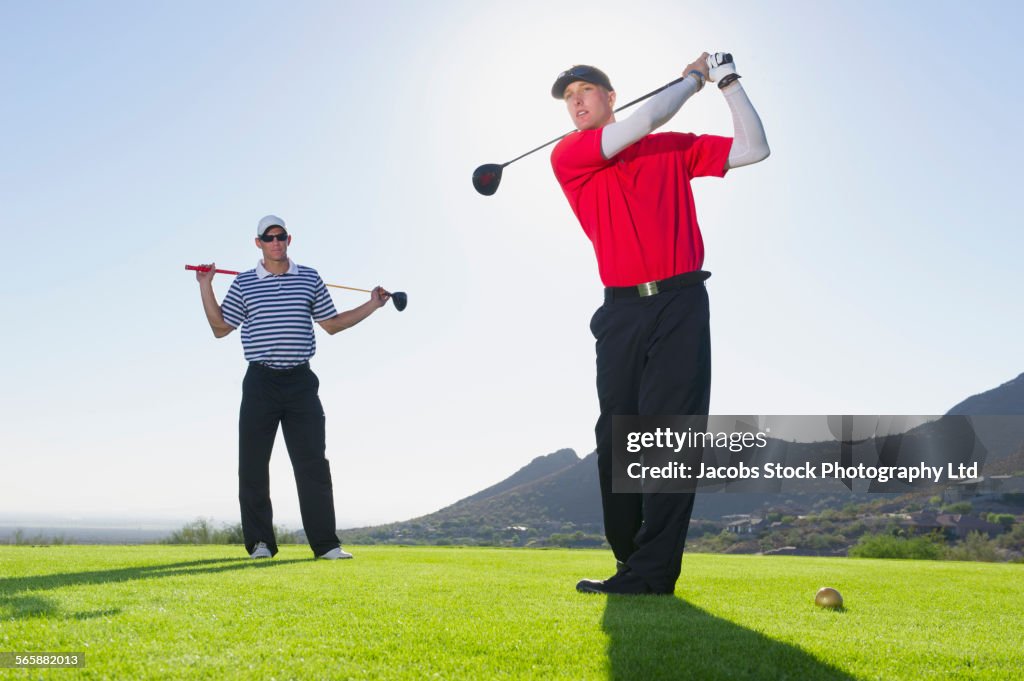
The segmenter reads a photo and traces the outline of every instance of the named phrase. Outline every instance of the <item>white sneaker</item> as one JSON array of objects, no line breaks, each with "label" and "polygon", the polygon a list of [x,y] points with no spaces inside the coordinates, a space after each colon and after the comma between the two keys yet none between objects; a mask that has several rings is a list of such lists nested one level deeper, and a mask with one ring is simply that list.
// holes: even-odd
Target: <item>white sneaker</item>
[{"label": "white sneaker", "polygon": [[258,542],[255,546],[250,556],[252,559],[271,558],[272,554],[265,542]]},{"label": "white sneaker", "polygon": [[341,548],[337,547],[319,556],[319,559],[333,560],[344,559],[352,559],[353,555],[345,551]]}]

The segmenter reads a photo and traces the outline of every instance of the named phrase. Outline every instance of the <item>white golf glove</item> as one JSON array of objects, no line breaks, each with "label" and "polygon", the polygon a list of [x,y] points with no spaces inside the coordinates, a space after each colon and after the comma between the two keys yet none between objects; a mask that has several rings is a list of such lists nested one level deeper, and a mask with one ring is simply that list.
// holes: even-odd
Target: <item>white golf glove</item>
[{"label": "white golf glove", "polygon": [[736,69],[731,54],[722,52],[716,52],[708,57],[706,61],[709,69],[709,75],[708,80],[712,82],[718,82],[724,77],[730,74],[736,74]]}]

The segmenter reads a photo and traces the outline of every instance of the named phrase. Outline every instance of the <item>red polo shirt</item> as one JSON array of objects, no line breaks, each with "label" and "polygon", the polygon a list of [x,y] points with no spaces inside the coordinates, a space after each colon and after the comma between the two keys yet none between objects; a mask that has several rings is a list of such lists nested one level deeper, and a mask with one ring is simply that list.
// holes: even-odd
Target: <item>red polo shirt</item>
[{"label": "red polo shirt", "polygon": [[625,149],[611,159],[604,159],[601,150],[601,129],[573,132],[561,140],[552,152],[551,161],[554,172],[578,220],[593,244],[602,281],[605,286],[630,286],[663,279],[703,267],[704,249],[690,185],[691,178],[703,176],[723,177],[732,138],[671,132],[650,134]]}]

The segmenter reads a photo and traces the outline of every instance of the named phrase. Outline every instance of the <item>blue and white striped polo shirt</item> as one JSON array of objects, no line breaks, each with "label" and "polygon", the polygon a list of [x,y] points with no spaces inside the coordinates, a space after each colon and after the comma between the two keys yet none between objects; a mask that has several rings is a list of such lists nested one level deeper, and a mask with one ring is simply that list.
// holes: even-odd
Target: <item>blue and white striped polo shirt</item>
[{"label": "blue and white striped polo shirt", "polygon": [[323,321],[338,314],[324,283],[316,270],[296,264],[289,258],[289,269],[284,275],[273,275],[259,262],[255,268],[237,275],[223,301],[222,312],[224,320],[235,328],[242,326],[241,337],[246,360],[259,363],[275,369],[287,369],[306,362],[315,354],[316,348],[313,321]]}]

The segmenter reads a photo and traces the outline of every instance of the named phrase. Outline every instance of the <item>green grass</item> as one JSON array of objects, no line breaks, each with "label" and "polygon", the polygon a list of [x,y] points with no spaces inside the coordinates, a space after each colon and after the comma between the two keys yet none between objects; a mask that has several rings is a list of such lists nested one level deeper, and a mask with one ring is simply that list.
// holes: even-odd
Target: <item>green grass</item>
[{"label": "green grass", "polygon": [[[86,652],[86,668],[75,670],[1,670],[12,678],[541,679],[1020,679],[1024,665],[1024,565],[687,554],[675,598],[583,596],[572,590],[578,577],[606,577],[613,565],[608,551],[559,550],[355,547],[355,561],[312,561],[306,547],[285,547],[273,561],[250,561],[238,547],[139,546],[133,547],[60,546],[56,547],[0,547],[0,652]],[[826,611],[813,607],[813,594],[822,585],[836,586],[846,598],[845,612]]]}]

